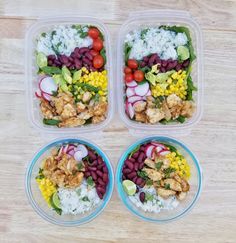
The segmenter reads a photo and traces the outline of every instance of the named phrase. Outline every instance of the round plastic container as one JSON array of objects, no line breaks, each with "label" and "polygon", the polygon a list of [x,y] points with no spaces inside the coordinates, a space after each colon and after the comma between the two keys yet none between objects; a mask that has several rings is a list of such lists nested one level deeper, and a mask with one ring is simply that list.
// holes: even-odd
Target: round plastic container
[{"label": "round plastic container", "polygon": [[[49,222],[59,225],[66,226],[78,226],[82,224],[86,223],[92,220],[98,216],[105,208],[109,201],[112,195],[114,184],[114,179],[113,170],[108,158],[104,152],[96,145],[91,142],[84,140],[73,138],[63,138],[65,139],[55,140],[47,144],[36,153],[29,165],[27,169],[25,180],[25,188],[28,199],[30,203],[36,212],[43,218]],[[35,178],[38,174],[39,169],[42,164],[42,160],[49,155],[50,150],[56,146],[64,144],[65,143],[80,143],[86,145],[94,150],[102,157],[108,168],[109,180],[106,193],[100,203],[96,207],[89,211],[83,214],[73,215],[59,215],[49,207],[43,198],[36,182]]]},{"label": "round plastic container", "polygon": [[[177,134],[184,135],[190,132],[191,128],[199,122],[201,118],[203,109],[203,48],[202,33],[199,25],[194,20],[189,13],[184,11],[160,10],[152,10],[148,11],[140,11],[131,13],[129,18],[121,27],[118,38],[117,52],[117,80],[118,102],[118,106],[120,117],[133,135],[144,134],[150,134],[157,131],[160,134],[168,134],[169,132]],[[135,29],[146,27],[157,27],[161,25],[176,25],[189,27],[195,52],[197,58],[193,61],[191,75],[195,86],[198,88],[197,92],[193,92],[193,96],[196,106],[196,110],[193,116],[184,123],[182,124],[170,124],[166,125],[158,124],[153,125],[151,124],[146,124],[133,121],[129,118],[125,112],[124,97],[125,99],[123,75],[124,61],[123,48],[126,34]]]},{"label": "round plastic container", "polygon": [[[124,152],[119,161],[116,171],[116,184],[120,198],[129,211],[143,220],[150,222],[159,223],[163,223],[172,221],[180,218],[187,214],[195,205],[201,193],[202,185],[202,173],[201,168],[199,162],[196,157],[185,144],[175,139],[169,137],[159,136],[153,136],[151,137],[146,137],[142,139],[137,141],[133,144]],[[188,162],[190,166],[191,174],[189,181],[190,186],[190,190],[185,200],[181,201],[177,208],[170,210],[163,210],[159,213],[152,213],[146,212],[132,203],[127,195],[124,190],[122,184],[122,167],[128,155],[139,145],[150,141],[157,141],[161,142],[175,146],[180,153],[185,157]]]},{"label": "round plastic container", "polygon": [[[103,130],[107,125],[110,121],[113,115],[113,99],[112,90],[113,78],[112,63],[110,43],[110,37],[107,29],[103,23],[98,20],[94,18],[88,17],[66,17],[61,17],[47,18],[38,21],[30,27],[26,34],[25,39],[25,69],[26,101],[29,119],[32,125],[38,129],[42,132],[59,133],[64,134],[81,133],[85,133]],[[96,124],[91,124],[77,127],[73,128],[59,128],[55,126],[50,126],[43,124],[43,118],[40,111],[38,98],[35,97],[35,92],[38,87],[38,81],[36,61],[35,52],[36,43],[36,39],[39,34],[47,31],[59,25],[68,25],[72,24],[80,24],[96,26],[104,35],[104,45],[106,50],[106,54],[107,60],[105,67],[108,73],[108,111],[106,120],[100,123]]]}]

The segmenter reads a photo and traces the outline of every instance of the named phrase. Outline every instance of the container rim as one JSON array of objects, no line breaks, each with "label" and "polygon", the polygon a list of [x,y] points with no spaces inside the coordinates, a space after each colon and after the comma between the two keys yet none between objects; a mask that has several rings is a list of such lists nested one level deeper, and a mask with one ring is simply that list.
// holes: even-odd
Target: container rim
[{"label": "container rim", "polygon": [[[31,160],[28,165],[25,175],[25,191],[28,201],[38,215],[47,221],[56,225],[72,227],[70,226],[79,226],[83,224],[87,223],[91,221],[101,214],[111,199],[114,188],[114,174],[111,162],[106,154],[99,146],[92,142],[85,139],[76,138],[68,137],[58,138],[51,141],[47,143],[43,146],[36,152]],[[74,222],[69,221],[57,220],[49,216],[40,208],[35,200],[34,200],[32,192],[31,183],[32,172],[35,165],[38,160],[45,152],[59,144],[62,144],[66,142],[83,143],[98,152],[102,157],[108,168],[109,180],[108,189],[102,203],[97,207],[95,211],[87,216],[81,219],[73,221]]]},{"label": "container rim", "polygon": [[[145,221],[155,223],[161,224],[171,222],[181,218],[187,214],[194,207],[198,200],[200,196],[202,189],[202,181],[203,175],[201,167],[199,162],[197,158],[193,152],[181,141],[169,136],[161,136],[158,135],[154,136],[147,136],[141,139],[138,139],[127,148],[120,158],[116,168],[115,181],[117,188],[118,194],[121,200],[124,205],[132,214]],[[180,146],[181,147],[189,154],[193,161],[197,169],[198,181],[198,187],[197,192],[190,205],[182,212],[176,216],[168,218],[169,219],[153,219],[146,217],[142,215],[136,210],[131,207],[126,201],[126,198],[125,193],[122,186],[121,180],[122,168],[124,161],[127,157],[130,152],[136,147],[140,144],[146,142],[150,141],[151,140],[159,140],[167,142],[171,142]]]}]

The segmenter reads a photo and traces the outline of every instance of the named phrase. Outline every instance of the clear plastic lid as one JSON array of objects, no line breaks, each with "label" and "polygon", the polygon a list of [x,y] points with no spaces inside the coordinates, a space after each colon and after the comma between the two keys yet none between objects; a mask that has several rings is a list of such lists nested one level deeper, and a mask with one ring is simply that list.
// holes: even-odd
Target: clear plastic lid
[{"label": "clear plastic lid", "polygon": [[[128,128],[131,134],[136,135],[150,134],[158,132],[158,134],[168,134],[170,133],[180,135],[187,135],[195,124],[200,121],[203,109],[203,48],[202,33],[200,27],[193,19],[189,13],[184,11],[162,10],[151,10],[149,11],[140,11],[131,13],[129,18],[122,26],[119,33],[117,49],[117,77],[118,107],[120,116]],[[129,119],[125,112],[124,97],[125,96],[124,89],[123,75],[124,61],[123,48],[126,34],[135,29],[146,27],[157,27],[161,25],[173,25],[184,26],[189,28],[191,34],[193,47],[197,58],[193,61],[191,75],[195,86],[197,87],[197,91],[192,94],[196,105],[196,110],[193,116],[184,123],[182,124],[170,124],[166,125],[158,124],[153,125],[135,122]]]},{"label": "clear plastic lid", "polygon": [[[98,20],[94,18],[90,17],[54,17],[52,18],[45,18],[38,21],[30,27],[26,34],[25,39],[25,75],[26,95],[26,99],[28,114],[29,119],[32,125],[44,133],[45,132],[53,134],[63,134],[61,135],[69,134],[82,133],[95,132],[102,131],[108,124],[111,120],[114,112],[112,91],[113,79],[112,62],[110,42],[110,37],[107,28]],[[106,119],[102,122],[97,124],[91,124],[77,127],[73,128],[59,128],[55,126],[50,126],[43,124],[43,118],[40,111],[38,99],[35,96],[35,91],[37,90],[38,82],[36,61],[35,52],[36,43],[36,39],[39,34],[52,29],[53,27],[57,27],[59,25],[69,25],[72,24],[80,24],[96,26],[104,35],[104,44],[106,52],[106,59],[107,57],[105,68],[107,70],[108,80],[108,110]]]}]

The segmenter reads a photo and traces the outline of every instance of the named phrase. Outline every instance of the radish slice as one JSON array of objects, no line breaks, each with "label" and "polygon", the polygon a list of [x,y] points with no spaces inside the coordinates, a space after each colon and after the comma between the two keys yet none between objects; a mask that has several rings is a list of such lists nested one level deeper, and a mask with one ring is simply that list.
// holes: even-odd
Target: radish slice
[{"label": "radish slice", "polygon": [[135,101],[133,104],[133,106],[138,104],[139,103],[144,101],[141,100],[137,100],[139,101]]},{"label": "radish slice", "polygon": [[135,95],[135,93],[134,88],[128,88],[127,87],[126,92],[127,97],[130,97]]},{"label": "radish slice", "polygon": [[163,150],[163,148],[159,146],[157,146],[156,149],[157,153],[158,153]]},{"label": "radish slice", "polygon": [[164,156],[170,153],[170,151],[168,150],[163,150],[157,154],[160,156]]},{"label": "radish slice", "polygon": [[128,98],[128,103],[134,103],[134,102],[142,100],[142,97],[135,95]]},{"label": "radish slice", "polygon": [[145,96],[151,96],[151,93],[150,88],[149,90]]},{"label": "radish slice", "polygon": [[144,96],[148,93],[149,89],[149,85],[148,82],[143,83],[145,84],[141,84],[136,87],[135,86],[135,91],[136,95],[140,96]]},{"label": "radish slice", "polygon": [[152,158],[153,153],[153,149],[155,149],[155,146],[153,145],[149,145],[148,147],[147,145],[146,151],[146,155],[148,158]]},{"label": "radish slice", "polygon": [[168,148],[164,145],[160,143],[156,142],[151,142],[151,144],[157,147],[160,147],[165,150],[168,150]]},{"label": "radish slice", "polygon": [[59,157],[63,154],[62,153],[64,147],[62,145],[58,153],[58,157]]},{"label": "radish slice", "polygon": [[128,103],[129,105],[128,100],[126,100],[125,105],[125,110],[128,115]]},{"label": "radish slice", "polygon": [[42,78],[39,83],[39,87],[41,91],[49,95],[52,95],[54,91],[55,92],[56,92],[58,87],[57,86],[54,81],[52,77],[47,77],[49,76]]},{"label": "radish slice", "polygon": [[88,155],[88,151],[86,147],[84,145],[80,144],[80,146],[79,144],[75,150],[77,153],[77,151],[81,151],[82,153],[83,158],[87,156]]},{"label": "radish slice", "polygon": [[38,98],[42,98],[40,90],[38,90],[35,92],[35,96]]},{"label": "radish slice", "polygon": [[77,147],[73,144],[69,144],[68,151],[76,148]]},{"label": "radish slice", "polygon": [[68,150],[69,145],[67,144],[68,145],[64,146],[63,151],[64,154],[66,154]]},{"label": "radish slice", "polygon": [[126,86],[133,88],[137,86],[138,85],[137,82],[133,81],[129,82],[128,83],[127,81]]},{"label": "radish slice", "polygon": [[41,92],[42,96],[42,98],[48,101],[52,100],[51,99],[51,96],[48,94],[44,92]]},{"label": "radish slice", "polygon": [[128,106],[128,115],[129,115],[132,120],[135,114],[134,109],[131,103],[129,103]]},{"label": "radish slice", "polygon": [[68,155],[72,156],[73,157],[75,153],[74,149],[73,149],[69,151],[68,150]]},{"label": "radish slice", "polygon": [[74,154],[74,159],[79,162],[80,160],[81,162],[84,157],[83,156],[83,152],[81,150],[77,150]]}]

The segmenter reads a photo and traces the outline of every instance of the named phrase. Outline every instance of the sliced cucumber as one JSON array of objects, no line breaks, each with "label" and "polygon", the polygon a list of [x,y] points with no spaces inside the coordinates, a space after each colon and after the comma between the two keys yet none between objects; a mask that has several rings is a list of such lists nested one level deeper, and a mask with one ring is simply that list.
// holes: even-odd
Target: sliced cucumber
[{"label": "sliced cucumber", "polygon": [[178,46],[177,51],[178,56],[181,61],[187,60],[190,56],[189,49],[185,46]]}]

